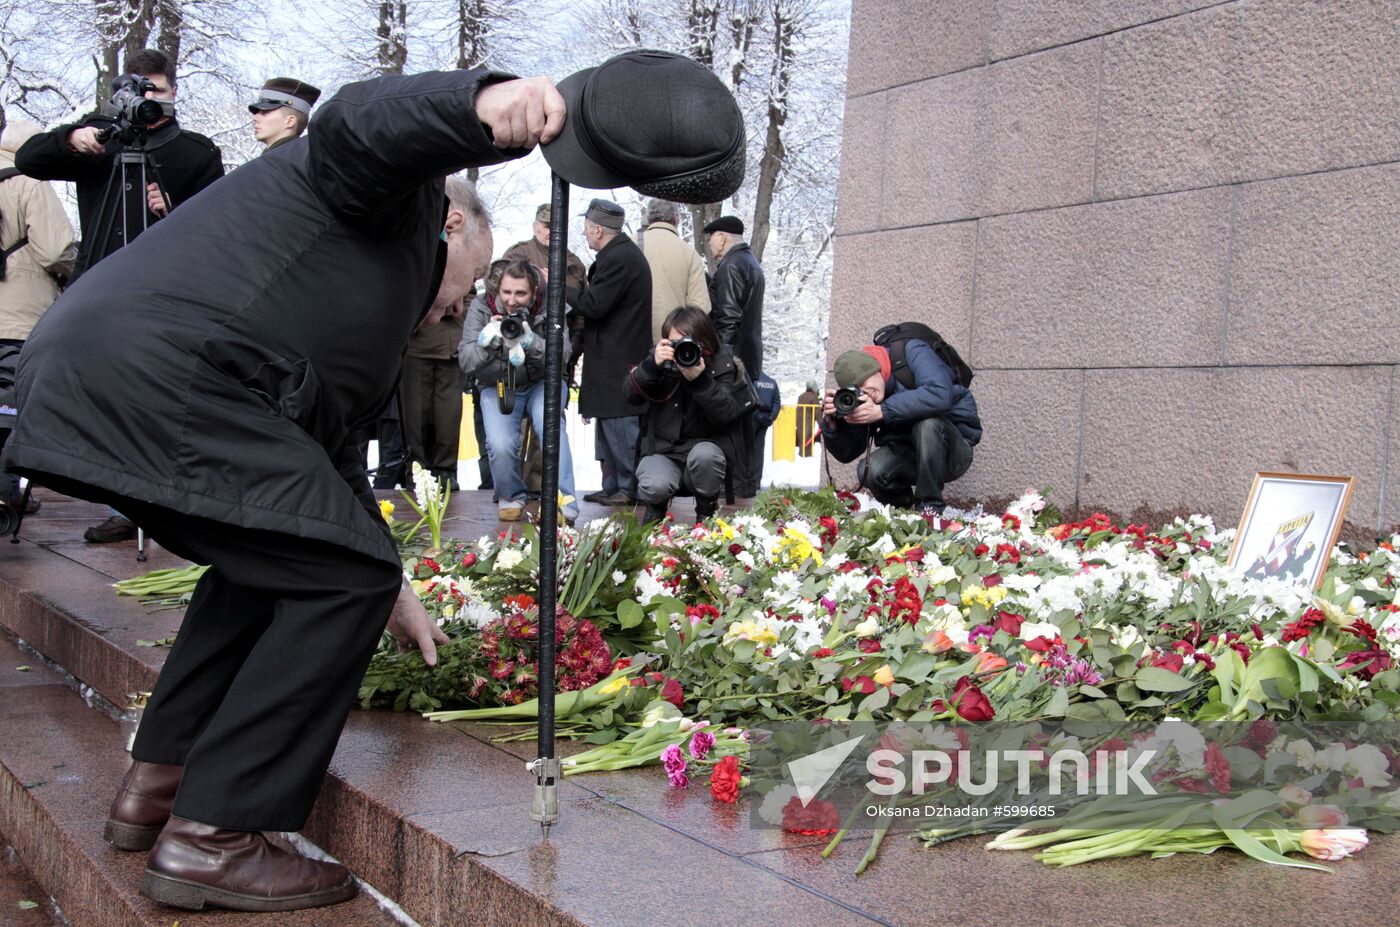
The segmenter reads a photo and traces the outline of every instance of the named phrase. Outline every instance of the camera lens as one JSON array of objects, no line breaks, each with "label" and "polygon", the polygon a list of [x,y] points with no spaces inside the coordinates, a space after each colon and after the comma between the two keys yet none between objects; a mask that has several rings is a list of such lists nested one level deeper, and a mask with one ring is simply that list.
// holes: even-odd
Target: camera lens
[{"label": "camera lens", "polygon": [[836,391],[833,397],[833,403],[836,415],[840,417],[845,417],[854,411],[861,402],[862,395],[859,389],[855,387],[842,387]]},{"label": "camera lens", "polygon": [[513,340],[521,337],[524,332],[523,322],[518,318],[514,316],[509,316],[501,320],[501,333],[504,338]]},{"label": "camera lens", "polygon": [[698,343],[689,338],[683,338],[673,345],[674,356],[677,364],[682,367],[691,368],[698,366],[701,361],[702,352]]}]

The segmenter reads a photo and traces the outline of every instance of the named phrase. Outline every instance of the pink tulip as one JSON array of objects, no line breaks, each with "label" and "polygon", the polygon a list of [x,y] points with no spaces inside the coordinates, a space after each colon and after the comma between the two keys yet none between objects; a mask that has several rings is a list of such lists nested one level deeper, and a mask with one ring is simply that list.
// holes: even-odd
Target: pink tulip
[{"label": "pink tulip", "polygon": [[1336,828],[1334,829],[1316,829],[1304,831],[1301,837],[1302,849],[1311,857],[1327,861],[1336,861],[1354,854],[1368,845],[1368,838],[1365,830],[1361,828]]},{"label": "pink tulip", "polygon": [[1334,805],[1329,804],[1307,805],[1299,809],[1296,814],[1299,824],[1305,828],[1344,828],[1348,822],[1346,814],[1340,809]]},{"label": "pink tulip", "polygon": [[1309,804],[1311,800],[1311,795],[1309,791],[1296,784],[1289,784],[1279,789],[1277,795],[1288,804],[1301,806]]}]

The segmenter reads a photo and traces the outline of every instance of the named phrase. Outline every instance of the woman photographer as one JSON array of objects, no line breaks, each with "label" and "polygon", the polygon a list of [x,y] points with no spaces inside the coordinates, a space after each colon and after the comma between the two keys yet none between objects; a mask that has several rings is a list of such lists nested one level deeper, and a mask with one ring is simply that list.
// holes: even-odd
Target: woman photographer
[{"label": "woman photographer", "polygon": [[749,446],[743,420],[753,410],[756,400],[748,376],[728,348],[722,347],[707,313],[690,304],[671,311],[662,323],[663,338],[627,376],[623,389],[630,403],[646,406],[639,444],[640,461],[636,473],[638,498],[645,503],[647,521],[663,519],[675,494],[688,493],[695,495],[697,522],[715,514],[720,493],[726,489],[726,475],[737,476]]},{"label": "woman photographer", "polygon": [[[467,311],[458,361],[467,377],[474,377],[480,386],[476,398],[482,411],[491,471],[499,501],[498,514],[501,521],[518,521],[525,507],[526,491],[519,465],[521,418],[528,413],[537,434],[544,434],[544,369],[545,347],[542,274],[529,260],[517,259],[503,264],[494,293],[476,297]],[[572,525],[579,513],[574,497],[573,468],[567,433],[561,416],[558,488],[563,500],[559,516]],[[567,364],[569,345],[565,339],[563,359]]]}]

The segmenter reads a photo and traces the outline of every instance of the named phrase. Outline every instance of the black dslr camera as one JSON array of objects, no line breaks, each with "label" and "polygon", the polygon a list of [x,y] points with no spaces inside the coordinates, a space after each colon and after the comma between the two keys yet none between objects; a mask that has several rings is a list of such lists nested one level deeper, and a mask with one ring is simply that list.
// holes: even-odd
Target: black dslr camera
[{"label": "black dslr camera", "polygon": [[690,368],[698,366],[701,362],[703,353],[700,344],[691,337],[687,336],[672,343],[675,362],[679,367]]},{"label": "black dslr camera", "polygon": [[833,402],[836,417],[844,418],[851,414],[860,404],[864,397],[862,392],[858,387],[852,386],[838,388],[833,397]]},{"label": "black dslr camera", "polygon": [[508,341],[515,341],[524,336],[525,326],[529,322],[528,314],[518,311],[502,318],[500,324],[502,338]]},{"label": "black dslr camera", "polygon": [[166,116],[166,110],[160,101],[146,98],[145,94],[159,89],[152,81],[139,75],[127,74],[113,80],[113,91],[109,104],[110,114],[116,122],[98,132],[98,141],[105,142],[120,133],[124,138],[135,133],[144,133]]}]

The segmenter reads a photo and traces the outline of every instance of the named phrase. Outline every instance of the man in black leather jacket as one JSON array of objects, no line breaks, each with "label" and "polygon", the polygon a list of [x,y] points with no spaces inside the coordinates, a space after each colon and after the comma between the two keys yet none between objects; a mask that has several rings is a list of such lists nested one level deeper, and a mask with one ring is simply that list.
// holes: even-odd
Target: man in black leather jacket
[{"label": "man in black leather jacket", "polygon": [[[710,286],[712,308],[710,316],[720,341],[742,362],[749,377],[756,380],[762,372],[763,350],[762,317],[765,284],[763,268],[743,238],[744,224],[735,216],[723,216],[705,226],[708,246],[718,265]],[[762,468],[762,441],[756,439],[757,430],[750,421],[750,457],[744,461],[735,487],[739,495],[750,496],[757,494]]]}]

